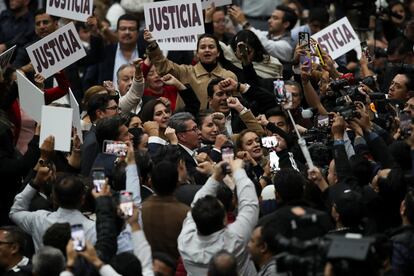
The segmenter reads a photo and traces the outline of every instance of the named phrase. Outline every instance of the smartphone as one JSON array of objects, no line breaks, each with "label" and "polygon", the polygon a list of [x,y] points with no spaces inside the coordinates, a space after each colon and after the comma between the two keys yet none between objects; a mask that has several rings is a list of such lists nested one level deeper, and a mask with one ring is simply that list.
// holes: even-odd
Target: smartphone
[{"label": "smartphone", "polygon": [[310,52],[310,36],[308,32],[299,32],[299,44],[300,46],[305,45],[305,49]]},{"label": "smartphone", "polygon": [[71,225],[71,237],[73,241],[74,246],[74,250],[79,252],[80,251],[84,251],[86,248],[86,242],[84,230],[82,224],[74,224],[76,225]]},{"label": "smartphone", "polygon": [[125,191],[121,191],[120,194],[120,208],[122,212],[125,217],[131,217],[133,214],[133,193],[131,192]]},{"label": "smartphone", "polygon": [[360,44],[362,51],[365,55],[369,64],[370,63],[373,61],[372,56],[370,53],[368,46],[366,41],[361,42]]},{"label": "smartphone", "polygon": [[318,115],[317,118],[317,126],[318,128],[322,128],[329,127],[330,123],[330,116],[328,115]]},{"label": "smartphone", "polygon": [[279,163],[279,157],[277,155],[275,151],[271,151],[269,154],[270,168],[272,172],[275,172],[280,170]]},{"label": "smartphone", "polygon": [[103,168],[95,168],[92,170],[92,174],[93,184],[97,193],[101,191],[103,186],[105,183],[105,173]]},{"label": "smartphone", "polygon": [[274,86],[274,92],[276,96],[277,102],[282,105],[284,109],[291,109],[293,105],[293,99],[292,94],[285,89],[284,81],[282,80],[277,80],[273,82]]},{"label": "smartphone", "polygon": [[222,153],[222,160],[229,163],[231,161],[234,159],[234,152],[232,147],[222,147],[221,151]]},{"label": "smartphone", "polygon": [[408,112],[404,112],[404,111],[400,113],[400,124],[401,136],[404,138],[406,138],[411,135],[411,129],[412,117]]},{"label": "smartphone", "polygon": [[265,137],[262,137],[261,139],[263,147],[270,149],[276,148],[278,145],[278,141],[276,137],[274,136],[269,136]]},{"label": "smartphone", "polygon": [[121,157],[126,156],[128,148],[127,144],[123,142],[120,141],[106,140],[103,143],[103,153],[109,154],[113,154],[119,157]]}]

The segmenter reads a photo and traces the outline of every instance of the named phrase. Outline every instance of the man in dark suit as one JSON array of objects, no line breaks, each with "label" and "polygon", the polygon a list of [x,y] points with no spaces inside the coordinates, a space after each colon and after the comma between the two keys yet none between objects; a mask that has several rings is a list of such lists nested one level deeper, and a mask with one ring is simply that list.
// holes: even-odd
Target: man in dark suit
[{"label": "man in dark suit", "polygon": [[189,176],[193,178],[196,184],[203,185],[206,181],[208,177],[204,174],[200,172],[196,169],[198,165],[196,158],[196,150],[200,147],[201,132],[198,128],[193,116],[187,112],[179,112],[170,117],[169,121],[168,126],[174,129],[177,136],[178,141],[179,149],[183,158],[184,158],[187,170]]},{"label": "man in dark suit", "polygon": [[118,43],[106,46],[104,52],[105,52],[104,59],[99,65],[99,78],[98,83],[102,83],[103,81],[110,80],[116,85],[117,83],[117,76],[116,74],[119,68],[124,64],[132,63],[138,57],[142,58],[145,51],[139,52],[137,43],[138,37],[139,22],[135,16],[128,14],[126,14],[119,17],[117,25]]},{"label": "man in dark suit", "polygon": [[101,150],[99,147],[96,136],[96,122],[100,119],[107,117],[111,117],[118,114],[118,106],[115,100],[110,96],[106,94],[95,94],[88,102],[88,114],[92,123],[92,126],[89,132],[84,135],[84,142],[81,149],[82,154],[81,163],[81,175],[88,176],[96,157]]},{"label": "man in dark suit", "polygon": [[23,269],[28,267],[30,260],[26,257],[24,255],[25,246],[27,242],[24,232],[15,226],[2,226],[0,229],[0,275],[31,275],[30,269]]}]

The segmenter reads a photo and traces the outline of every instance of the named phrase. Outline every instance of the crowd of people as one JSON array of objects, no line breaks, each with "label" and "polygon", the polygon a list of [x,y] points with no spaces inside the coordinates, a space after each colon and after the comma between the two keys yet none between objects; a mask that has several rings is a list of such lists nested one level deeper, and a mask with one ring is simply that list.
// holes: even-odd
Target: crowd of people
[{"label": "crowd of people", "polygon": [[[0,71],[0,183],[3,190],[0,194],[0,275],[126,275],[188,276],[279,275],[402,275],[414,274],[414,1],[379,1],[238,0],[227,6],[209,5],[203,13],[205,34],[199,35],[195,51],[164,51],[145,27],[142,6],[152,1],[94,1],[95,11],[85,22],[74,22],[87,56],[47,79],[35,72],[25,48],[57,30],[70,20],[49,15],[42,6],[48,4],[31,0],[3,0],[0,7],[0,54],[17,45],[9,65]],[[51,136],[40,142],[41,126],[20,107],[16,71],[23,74],[43,91],[46,105],[68,107],[69,87],[81,106],[82,139],[73,128],[70,152],[55,151],[55,137]],[[354,49],[334,60],[314,39],[304,43],[298,38],[305,33],[313,35],[346,15],[366,47],[360,54]]]}]

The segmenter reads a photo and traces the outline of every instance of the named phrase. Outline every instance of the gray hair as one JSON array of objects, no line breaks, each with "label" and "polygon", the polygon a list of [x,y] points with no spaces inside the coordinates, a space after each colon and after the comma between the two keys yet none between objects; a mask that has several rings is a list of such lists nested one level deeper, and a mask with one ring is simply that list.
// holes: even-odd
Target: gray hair
[{"label": "gray hair", "polygon": [[195,119],[193,115],[191,113],[187,112],[178,112],[171,116],[169,120],[168,126],[175,129],[176,133],[182,132],[186,131],[187,126],[186,126],[185,122],[191,120],[195,121]]},{"label": "gray hair", "polygon": [[45,246],[41,248],[33,255],[32,262],[33,265],[32,272],[38,276],[58,276],[65,268],[65,259],[62,252],[54,247],[49,246]]}]

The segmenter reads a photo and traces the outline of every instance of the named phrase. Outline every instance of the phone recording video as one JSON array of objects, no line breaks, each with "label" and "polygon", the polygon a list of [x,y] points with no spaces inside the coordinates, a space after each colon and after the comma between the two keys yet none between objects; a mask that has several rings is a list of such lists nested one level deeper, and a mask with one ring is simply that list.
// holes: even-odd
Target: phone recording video
[{"label": "phone recording video", "polygon": [[103,152],[107,154],[113,154],[119,157],[123,157],[126,156],[128,148],[127,144],[123,142],[119,141],[107,140],[105,140],[103,144]]},{"label": "phone recording video", "polygon": [[261,140],[262,142],[262,146],[268,149],[273,149],[279,146],[277,145],[279,144],[277,139],[276,136],[268,136],[266,137],[262,137]]},{"label": "phone recording video", "polygon": [[93,184],[95,188],[96,192],[101,192],[102,188],[105,183],[105,173],[103,168],[97,168],[92,170],[92,174]]},{"label": "phone recording video", "polygon": [[82,224],[74,224],[76,225],[71,225],[71,239],[73,240],[74,250],[79,252],[80,251],[84,251],[86,247],[86,242],[84,230]]},{"label": "phone recording video", "polygon": [[125,191],[121,191],[120,194],[120,204],[119,206],[125,218],[126,217],[131,217],[133,214],[133,193],[131,192]]}]

